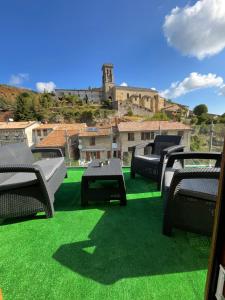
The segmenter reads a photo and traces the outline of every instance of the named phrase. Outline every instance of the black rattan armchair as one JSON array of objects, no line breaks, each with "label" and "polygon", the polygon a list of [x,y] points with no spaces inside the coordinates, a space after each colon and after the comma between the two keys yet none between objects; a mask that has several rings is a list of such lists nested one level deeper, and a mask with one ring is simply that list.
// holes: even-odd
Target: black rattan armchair
[{"label": "black rattan armchair", "polygon": [[[165,172],[163,183],[162,193],[164,204],[163,233],[168,236],[171,236],[173,227],[205,235],[211,235],[212,231],[218,186],[218,181],[220,174],[221,153],[208,153],[184,152],[182,153],[176,153],[169,156]],[[176,161],[183,161],[187,159],[193,159],[214,160],[215,164],[211,167],[197,168],[199,167],[190,167],[178,169],[174,168]]]},{"label": "black rattan armchair", "polygon": [[[180,152],[184,151],[184,145],[180,145],[182,137],[175,135],[156,135],[154,142],[146,144],[136,145],[138,146],[133,147],[131,164],[131,178],[135,178],[136,173],[156,181],[158,189],[161,189],[161,181],[164,170],[165,165],[168,155],[175,152]],[[143,149],[141,155],[137,153],[139,149]]]},{"label": "black rattan armchair", "polygon": [[[26,145],[22,143],[18,143],[16,144],[9,144],[0,147],[0,218],[4,219],[34,215],[39,212],[44,212],[47,217],[52,217],[54,213],[54,195],[64,179],[67,170],[64,162],[64,158],[60,149],[55,148],[47,149],[45,148],[31,149]],[[35,153],[39,156],[47,158],[35,161],[35,158],[32,153]],[[51,159],[47,159],[48,155],[50,155]]]}]

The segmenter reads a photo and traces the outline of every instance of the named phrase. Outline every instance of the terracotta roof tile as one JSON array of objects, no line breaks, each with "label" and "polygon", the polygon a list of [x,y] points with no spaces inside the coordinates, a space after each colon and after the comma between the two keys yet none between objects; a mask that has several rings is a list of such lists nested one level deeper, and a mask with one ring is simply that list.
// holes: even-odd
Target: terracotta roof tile
[{"label": "terracotta roof tile", "polygon": [[64,147],[66,143],[66,135],[69,137],[73,136],[78,135],[79,131],[80,130],[54,130],[38,144],[37,143],[36,147]]},{"label": "terracotta roof tile", "polygon": [[190,126],[184,124],[180,122],[164,121],[143,121],[141,122],[121,122],[118,126],[118,128],[119,132],[123,132],[142,131],[152,131],[159,130],[159,128],[162,130],[189,130],[191,129]]},{"label": "terracotta roof tile", "polygon": [[102,136],[106,136],[110,135],[112,131],[111,127],[104,128],[98,127],[94,128],[90,127],[88,128],[87,128],[83,131],[79,133],[79,136],[81,137],[85,137]]},{"label": "terracotta roof tile", "polygon": [[24,122],[0,122],[0,129],[24,129],[36,123],[36,121],[28,121]]},{"label": "terracotta roof tile", "polygon": [[74,123],[70,124],[64,123],[61,124],[57,123],[51,123],[53,124],[47,123],[49,124],[42,124],[34,129],[34,130],[47,129],[56,129],[61,130],[63,129],[68,130],[72,130],[83,129],[87,126],[86,125],[85,123]]}]

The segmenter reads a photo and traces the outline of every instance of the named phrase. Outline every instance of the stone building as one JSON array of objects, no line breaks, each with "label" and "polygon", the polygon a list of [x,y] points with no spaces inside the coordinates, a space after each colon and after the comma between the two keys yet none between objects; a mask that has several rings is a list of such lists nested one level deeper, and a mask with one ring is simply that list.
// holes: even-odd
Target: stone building
[{"label": "stone building", "polygon": [[113,138],[112,132],[112,128],[110,127],[105,128],[93,127],[87,127],[86,129],[79,133],[79,141],[80,159],[85,161],[89,161],[95,159],[102,159],[102,160],[111,158],[112,156]]},{"label": "stone building", "polygon": [[22,122],[0,122],[0,144],[13,143],[23,142],[25,143],[30,147],[34,144],[33,133],[33,129],[34,129],[39,126],[39,123],[35,121],[26,121]]},{"label": "stone building", "polygon": [[121,154],[121,158],[125,159],[124,156],[128,156],[132,151],[132,147],[139,144],[148,143],[153,141],[156,135],[161,134],[170,135],[168,134],[175,135],[182,135],[182,142],[188,150],[190,147],[190,136],[191,130],[190,126],[184,124],[180,122],[164,121],[143,121],[141,122],[121,122],[118,126],[118,131],[117,146]]},{"label": "stone building", "polygon": [[51,148],[53,147],[60,148],[66,156],[67,158],[74,159],[79,159],[78,142],[78,137],[79,133],[83,131],[87,127],[85,123],[76,123],[72,124],[42,124],[33,130],[33,136],[35,143],[36,148],[40,147]]},{"label": "stone building", "polygon": [[129,110],[133,110],[134,115],[136,111],[138,114],[149,115],[159,112],[166,107],[167,102],[165,98],[161,97],[157,91],[152,89],[138,87],[124,86],[119,86],[115,84],[114,75],[114,69],[113,64],[103,64],[102,69],[102,87],[98,88],[90,88],[85,90],[69,89],[56,89],[55,92],[56,96],[60,99],[64,95],[76,95],[80,97],[84,102],[89,103],[96,104],[100,104],[102,100],[110,100],[114,109],[118,110],[118,112],[122,115],[126,114]]}]

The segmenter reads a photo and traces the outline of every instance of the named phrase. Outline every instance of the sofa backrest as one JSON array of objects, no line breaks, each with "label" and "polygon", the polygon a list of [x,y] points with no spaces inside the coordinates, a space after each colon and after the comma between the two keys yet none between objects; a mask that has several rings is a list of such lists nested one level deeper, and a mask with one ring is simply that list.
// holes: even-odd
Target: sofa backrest
[{"label": "sofa backrest", "polygon": [[153,154],[155,154],[161,156],[162,152],[165,148],[177,145],[179,145],[181,141],[182,137],[183,136],[173,135],[157,135],[155,138],[154,143]]},{"label": "sofa backrest", "polygon": [[[31,164],[34,162],[34,158],[30,149],[26,144],[22,143],[17,143],[13,144],[8,144],[0,146],[0,164]],[[0,173],[0,183],[4,182],[6,180],[16,173]]]}]

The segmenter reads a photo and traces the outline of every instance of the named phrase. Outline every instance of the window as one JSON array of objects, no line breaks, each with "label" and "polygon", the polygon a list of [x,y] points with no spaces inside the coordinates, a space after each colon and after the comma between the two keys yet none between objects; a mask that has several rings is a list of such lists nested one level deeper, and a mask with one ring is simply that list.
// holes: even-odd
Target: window
[{"label": "window", "polygon": [[129,93],[127,93],[127,99],[129,99]]},{"label": "window", "polygon": [[47,129],[44,129],[43,131],[43,135],[46,136],[48,136],[46,135],[48,134]]},{"label": "window", "polygon": [[128,133],[128,141],[134,141],[134,133]]},{"label": "window", "polygon": [[94,146],[95,144],[95,137],[91,137],[90,140],[90,146]]},{"label": "window", "polygon": [[141,132],[141,140],[150,140],[151,138],[151,132]]},{"label": "window", "polygon": [[115,136],[113,138],[113,143],[116,143],[116,139],[117,140]]},{"label": "window", "polygon": [[37,130],[37,136],[41,136],[41,130]]},{"label": "window", "polygon": [[133,152],[133,147],[128,147],[128,152]]},{"label": "window", "polygon": [[139,94],[139,99],[141,99],[141,94]]}]

